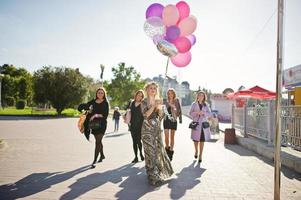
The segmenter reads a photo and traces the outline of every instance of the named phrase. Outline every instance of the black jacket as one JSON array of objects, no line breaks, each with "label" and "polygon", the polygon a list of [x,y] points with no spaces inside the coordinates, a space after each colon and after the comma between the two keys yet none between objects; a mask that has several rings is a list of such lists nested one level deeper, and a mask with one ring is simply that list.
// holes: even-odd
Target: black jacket
[{"label": "black jacket", "polygon": [[78,106],[78,111],[81,112],[84,110],[86,113],[87,111],[87,116],[84,122],[84,134],[87,140],[89,141],[90,132],[91,130],[89,128],[89,122],[92,115],[88,112],[89,110],[90,105],[92,104],[93,100],[92,100],[87,103],[83,103]]}]

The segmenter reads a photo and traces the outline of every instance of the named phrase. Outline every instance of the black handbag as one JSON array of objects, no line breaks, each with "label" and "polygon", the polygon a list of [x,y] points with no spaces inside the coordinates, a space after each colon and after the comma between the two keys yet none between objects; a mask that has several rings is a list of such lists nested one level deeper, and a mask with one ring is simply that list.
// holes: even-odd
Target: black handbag
[{"label": "black handbag", "polygon": [[204,128],[208,128],[210,126],[209,122],[205,121],[206,122],[202,122],[202,127]]},{"label": "black handbag", "polygon": [[101,120],[99,119],[93,119],[93,120],[89,122],[89,129],[95,130],[99,130],[101,127]]},{"label": "black handbag", "polygon": [[198,122],[192,121],[191,123],[190,121],[189,128],[190,128],[194,130],[196,129],[196,127],[200,124]]}]

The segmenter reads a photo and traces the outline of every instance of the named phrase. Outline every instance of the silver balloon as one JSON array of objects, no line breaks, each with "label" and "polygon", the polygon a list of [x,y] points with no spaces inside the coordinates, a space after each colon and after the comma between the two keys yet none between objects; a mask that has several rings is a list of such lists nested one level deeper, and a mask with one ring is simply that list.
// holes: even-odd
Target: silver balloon
[{"label": "silver balloon", "polygon": [[162,19],[159,17],[151,17],[147,19],[144,24],[144,30],[147,35],[151,38],[152,38],[156,35],[164,35],[166,30],[165,25],[163,23]]},{"label": "silver balloon", "polygon": [[157,49],[164,55],[169,57],[173,57],[173,56],[177,55],[178,51],[176,47],[171,43],[169,43],[169,42],[165,40],[160,40],[162,41],[159,41],[157,45]]}]

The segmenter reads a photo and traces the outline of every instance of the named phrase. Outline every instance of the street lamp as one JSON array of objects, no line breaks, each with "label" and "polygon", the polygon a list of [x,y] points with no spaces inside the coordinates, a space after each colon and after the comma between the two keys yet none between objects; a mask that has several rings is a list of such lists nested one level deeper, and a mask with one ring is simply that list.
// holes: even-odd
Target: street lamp
[{"label": "street lamp", "polygon": [[101,72],[100,77],[101,83],[101,87],[103,87],[103,74],[105,66],[101,64],[100,63]]},{"label": "street lamp", "polygon": [[0,109],[2,109],[2,100],[1,102],[2,96],[1,97],[2,92],[1,90],[2,86],[2,78],[5,76],[2,74],[0,74]]}]

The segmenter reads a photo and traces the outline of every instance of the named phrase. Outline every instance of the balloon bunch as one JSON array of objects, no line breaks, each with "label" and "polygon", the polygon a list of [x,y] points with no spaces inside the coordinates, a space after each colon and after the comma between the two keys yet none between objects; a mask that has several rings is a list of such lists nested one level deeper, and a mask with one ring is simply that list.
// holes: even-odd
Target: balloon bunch
[{"label": "balloon bunch", "polygon": [[195,30],[197,25],[197,20],[194,16],[190,15],[190,9],[188,4],[184,1],[180,1],[175,5],[170,4],[164,7],[164,6],[158,3],[151,4],[146,11],[146,20],[144,24],[144,30],[147,35],[151,38],[159,51],[164,55],[170,57],[171,61],[175,66],[180,67],[185,67],[190,63],[191,59],[191,55],[190,51],[189,51],[196,41],[196,37],[192,34]]}]

